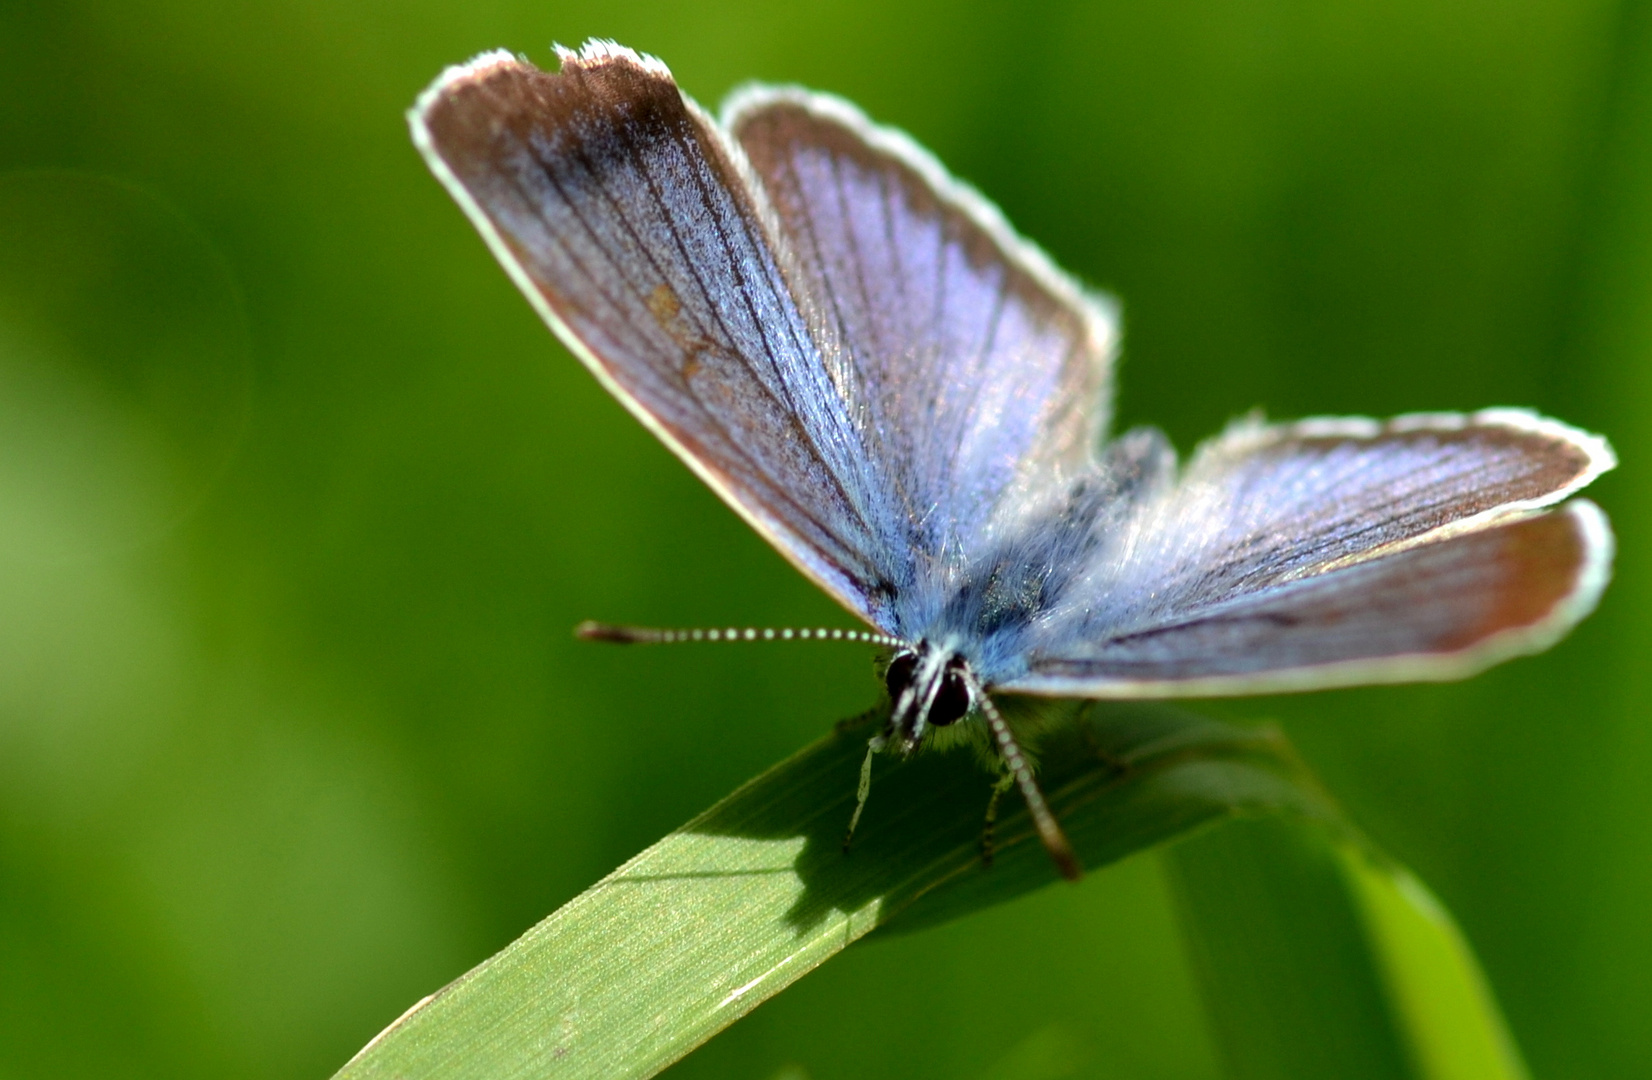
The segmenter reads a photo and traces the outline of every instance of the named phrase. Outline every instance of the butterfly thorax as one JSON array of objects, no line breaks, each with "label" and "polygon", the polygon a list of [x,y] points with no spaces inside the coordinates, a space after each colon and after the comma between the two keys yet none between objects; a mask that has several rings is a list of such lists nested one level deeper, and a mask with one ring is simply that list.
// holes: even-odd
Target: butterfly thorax
[{"label": "butterfly thorax", "polygon": [[886,631],[914,642],[948,642],[982,689],[1014,682],[1026,676],[1030,649],[1055,611],[1070,598],[1074,585],[1086,579],[1107,548],[1120,536],[1131,507],[1157,489],[1171,472],[1173,457],[1161,434],[1143,429],[1105,446],[1103,463],[1034,491],[1020,491],[984,523],[956,520],[911,547],[934,554],[917,556],[893,605]]},{"label": "butterfly thorax", "polygon": [[[1093,522],[1061,514],[1037,518],[1033,527],[990,546],[982,556],[949,564],[937,559],[910,589],[896,600],[899,613],[889,631],[917,644],[890,664],[891,676],[903,684],[916,678],[926,694],[931,682],[953,672],[970,683],[974,693],[1020,678],[1025,672],[1029,637],[1063,597],[1073,577],[1072,567],[1082,564],[1081,550],[1096,541]],[[947,705],[958,697],[942,681],[940,702]],[[956,721],[963,714],[944,721],[928,720],[937,727]],[[920,707],[924,699],[915,695],[912,707]],[[898,704],[898,695],[891,688],[891,701]]]},{"label": "butterfly thorax", "polygon": [[891,630],[915,643],[896,652],[884,672],[891,712],[885,734],[894,748],[904,754],[915,751],[935,729],[946,728],[975,713],[989,686],[1016,678],[1024,669],[1021,644],[1029,628],[1051,600],[1052,581],[1047,561],[1008,556],[939,574],[904,597],[907,619]]}]

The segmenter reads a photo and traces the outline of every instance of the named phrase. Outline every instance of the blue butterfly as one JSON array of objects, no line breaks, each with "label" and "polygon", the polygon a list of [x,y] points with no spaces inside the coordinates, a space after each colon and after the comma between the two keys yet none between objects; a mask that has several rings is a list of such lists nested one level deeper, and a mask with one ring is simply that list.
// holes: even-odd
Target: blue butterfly
[{"label": "blue butterfly", "polygon": [[[1202,446],[1182,468],[1163,434],[1144,428],[1107,439],[1110,368],[1120,334],[1114,304],[1082,288],[1010,228],[996,209],[901,133],[874,125],[844,100],[796,89],[759,87],[736,93],[716,120],[680,92],[664,64],[610,43],[592,41],[550,74],[501,51],[444,72],[410,113],[415,143],[537,311],[613,395],[803,573],[874,630],[840,635],[887,645],[888,713],[863,767],[858,819],[876,750],[914,751],[939,729],[963,722],[988,741],[1003,769],[994,797],[1016,784],[1058,868],[1076,878],[1080,866],[1038,787],[1031,763],[993,694],[1123,698],[1245,694],[1464,676],[1510,656],[1545,649],[1592,609],[1609,576],[1613,538],[1602,511],[1582,499],[1551,509],[1616,463],[1606,440],[1520,409],[1270,424],[1246,418]],[[587,636],[640,640],[692,636],[594,627]]]}]

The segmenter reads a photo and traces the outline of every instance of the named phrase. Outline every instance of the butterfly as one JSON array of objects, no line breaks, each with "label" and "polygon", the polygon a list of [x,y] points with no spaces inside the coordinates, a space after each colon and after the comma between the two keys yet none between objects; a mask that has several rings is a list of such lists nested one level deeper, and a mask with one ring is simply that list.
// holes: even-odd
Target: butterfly
[{"label": "butterfly", "polygon": [[[858,820],[877,750],[910,753],[953,724],[971,725],[1002,767],[992,800],[1015,785],[1059,870],[1077,878],[1080,864],[1041,794],[1028,753],[994,695],[1129,698],[1250,694],[1465,676],[1511,656],[1545,649],[1592,609],[1609,577],[1614,538],[1601,510],[1572,495],[1616,463],[1606,440],[1525,410],[1234,423],[1180,464],[1164,435],[1146,427],[1107,437],[1110,373],[1120,334],[1115,304],[1077,284],[915,143],[836,97],[778,86],[739,90],[715,118],[681,92],[664,64],[609,42],[591,41],[549,73],[502,51],[445,71],[409,113],[414,142],[534,308],[607,389],[802,573],[872,629],[835,634],[886,646],[887,710],[862,768]],[[590,626],[587,636],[643,641],[647,632]]]}]

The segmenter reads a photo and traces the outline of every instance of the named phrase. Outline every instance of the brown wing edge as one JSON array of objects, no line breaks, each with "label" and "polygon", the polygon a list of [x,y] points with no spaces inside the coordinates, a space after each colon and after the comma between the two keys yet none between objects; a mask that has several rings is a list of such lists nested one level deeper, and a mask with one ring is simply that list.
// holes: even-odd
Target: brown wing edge
[{"label": "brown wing edge", "polygon": [[[736,147],[738,163],[747,170],[751,168],[736,136],[743,121],[754,113],[779,105],[791,106],[842,129],[917,176],[941,204],[957,212],[995,245],[1007,263],[1028,277],[1059,304],[1078,314],[1086,330],[1087,352],[1093,363],[1085,411],[1091,421],[1082,445],[1088,460],[1096,455],[1110,422],[1111,378],[1121,334],[1121,311],[1117,300],[1109,294],[1087,287],[1063,270],[1042,248],[1017,232],[997,206],[976,188],[952,175],[938,159],[903,130],[872,121],[858,106],[839,96],[792,85],[750,83],[735,89],[725,98],[719,111],[720,127]],[[763,187],[752,171],[751,182],[759,191]]]},{"label": "brown wing edge", "polygon": [[1444,650],[1338,662],[1241,675],[1165,680],[1118,680],[1036,676],[995,687],[999,691],[1040,696],[1109,699],[1220,697],[1299,692],[1361,685],[1460,680],[1514,657],[1542,652],[1556,643],[1595,608],[1611,576],[1615,540],[1605,514],[1590,500],[1577,499],[1551,511],[1513,511],[1472,531],[1479,533],[1502,529],[1515,530],[1509,549],[1518,561],[1506,591],[1490,616],[1451,647]]},{"label": "brown wing edge", "polygon": [[[488,216],[444,158],[432,130],[431,117],[457,92],[501,75],[525,77],[555,77],[507,50],[493,50],[446,69],[420,94],[407,114],[412,140],[429,168],[480,234],[489,250],[543,321],[601,385],[723,501],[803,575],[867,625],[879,628],[855,597],[824,576],[797,553],[804,546],[777,521],[742,500],[724,475],[692,452],[610,374],[603,363],[556,313]],[[689,112],[726,155],[743,178],[751,177],[750,164],[704,110],[678,88],[667,66],[658,59],[605,40],[592,39],[576,51],[557,46],[556,53],[563,67],[624,64],[649,77],[664,80],[680,95]],[[760,198],[757,209],[769,236],[773,237],[772,212]]]}]

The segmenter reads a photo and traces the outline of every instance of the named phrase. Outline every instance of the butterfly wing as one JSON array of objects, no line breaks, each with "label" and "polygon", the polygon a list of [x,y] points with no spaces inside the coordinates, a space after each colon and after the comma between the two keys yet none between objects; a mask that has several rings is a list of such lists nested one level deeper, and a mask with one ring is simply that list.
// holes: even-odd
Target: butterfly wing
[{"label": "butterfly wing", "polygon": [[415,141],[541,315],[608,388],[764,536],[846,607],[886,630],[901,633],[900,604],[947,559],[969,549],[998,509],[1027,507],[1026,488],[1052,486],[1087,462],[1101,427],[1107,361],[1117,333],[1110,309],[1090,300],[923,152],[833,99],[786,91],[747,92],[729,113],[738,142],[680,94],[664,65],[614,46],[593,42],[550,75],[500,52],[447,72],[420,100],[411,117]]},{"label": "butterfly wing", "polygon": [[1609,573],[1613,539],[1603,514],[1582,500],[1544,512],[1615,464],[1605,440],[1528,413],[1499,409],[1470,416],[1415,416],[1380,425],[1369,421],[1313,421],[1273,427],[1244,423],[1200,450],[1179,482],[1139,508],[1035,628],[1027,647],[1027,674],[1006,681],[1004,689],[1044,694],[1125,697],[1253,693],[1367,683],[1460,677],[1514,653],[1541,650],[1592,609]]},{"label": "butterfly wing", "polygon": [[[552,75],[499,53],[445,73],[411,115],[415,140],[537,310],[612,392],[785,555],[856,614],[899,634],[900,598],[1003,545],[1056,552],[1030,528],[1069,492],[1107,489],[1093,456],[1116,325],[1108,307],[1090,300],[923,152],[834,99],[785,90],[748,91],[728,109],[726,133],[681,95],[664,66],[617,47],[592,44]],[[1022,672],[997,684],[1026,692],[1107,695],[1245,691],[1459,674],[1513,649],[1535,647],[1583,614],[1606,579],[1611,537],[1603,518],[1586,503],[1534,517],[1612,464],[1604,442],[1552,422],[1508,411],[1477,416],[1239,428],[1205,448],[1176,485],[1141,484],[1061,545],[1061,597],[1026,630]]]},{"label": "butterfly wing", "polygon": [[987,201],[949,176],[936,160],[900,133],[873,125],[851,104],[833,97],[790,88],[755,87],[736,94],[724,107],[724,125],[744,150],[790,243],[818,337],[840,343],[854,369],[867,438],[884,462],[917,533],[912,539],[919,551],[961,553],[980,549],[981,533],[1032,502],[1031,489],[1053,489],[1090,463],[1104,428],[1108,370],[1118,334],[1112,305],[1085,293],[1037,250],[1017,236]]},{"label": "butterfly wing", "polygon": [[783,270],[784,251],[745,181],[745,170],[714,123],[681,95],[663,64],[599,42],[577,54],[563,53],[561,72],[549,74],[501,52],[448,71],[422,96],[410,117],[416,144],[540,314],[611,392],[788,558],[853,612],[876,623],[897,582],[910,575],[910,554],[896,542],[903,529],[878,463],[867,455],[850,381],[828,343],[819,342]]}]

